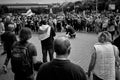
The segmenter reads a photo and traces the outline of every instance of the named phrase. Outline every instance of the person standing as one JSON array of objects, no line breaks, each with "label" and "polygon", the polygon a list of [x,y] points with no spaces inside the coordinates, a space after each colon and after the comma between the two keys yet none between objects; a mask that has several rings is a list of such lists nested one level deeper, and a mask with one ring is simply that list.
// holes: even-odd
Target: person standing
[{"label": "person standing", "polygon": [[41,23],[42,24],[39,28],[39,39],[41,40],[42,52],[43,58],[43,62],[47,62],[47,51],[49,53],[50,61],[53,59],[53,55],[54,51],[53,47],[53,43],[55,35],[56,35],[54,30],[53,27],[49,26],[45,20],[42,20]]},{"label": "person standing", "polygon": [[95,44],[94,47],[95,50],[91,57],[91,61],[89,65],[88,73],[88,77],[90,77],[90,74],[92,71],[93,75],[93,80],[115,80],[115,60],[119,63],[120,63],[120,59],[118,55],[119,53],[118,48],[114,45],[111,44],[112,38],[111,39],[111,34],[107,31],[105,31],[98,34],[98,43]]},{"label": "person standing", "polygon": [[54,59],[50,62],[43,64],[40,68],[37,75],[36,80],[87,80],[84,70],[79,66],[71,62],[70,61],[68,58],[69,54],[70,56],[71,47],[70,40],[69,42],[68,38],[64,37],[59,37],[55,39],[54,42],[54,49],[56,53],[56,58]]},{"label": "person standing", "polygon": [[32,37],[32,33],[31,29],[27,28],[22,28],[20,31],[18,37],[19,35],[19,41],[15,42],[12,47],[11,54],[11,67],[12,71],[14,74],[14,80],[34,80],[34,64],[36,64],[38,62],[36,58],[37,56],[37,52],[36,47],[31,43],[27,41]]}]

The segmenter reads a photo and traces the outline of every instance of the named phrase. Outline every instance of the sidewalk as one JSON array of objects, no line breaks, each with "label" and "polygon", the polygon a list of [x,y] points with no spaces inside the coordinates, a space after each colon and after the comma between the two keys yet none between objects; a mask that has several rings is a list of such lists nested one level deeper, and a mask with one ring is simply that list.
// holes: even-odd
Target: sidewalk
[{"label": "sidewalk", "polygon": [[[90,60],[90,59],[92,52],[93,46],[97,39],[96,36],[96,34],[79,33],[78,33],[77,34],[77,35],[75,39],[70,39],[71,45],[72,48],[71,53],[69,57],[70,60],[76,64],[77,64],[82,67],[85,71],[85,72],[87,71]],[[34,34],[33,33],[33,37],[30,39],[30,43],[31,41],[35,46],[37,49],[38,54],[37,59],[42,61],[42,54],[40,40],[38,39],[38,35]],[[0,80],[13,80],[13,76],[14,76],[11,70],[11,67],[9,62],[8,68],[8,72],[7,74],[3,74],[1,75],[0,73]],[[0,56],[0,68],[3,64],[4,60],[6,56],[7,55],[2,55],[4,56]],[[60,36],[65,36],[65,33],[59,33],[55,34],[58,35],[55,37]],[[1,47],[0,50],[1,53],[3,51]]]}]

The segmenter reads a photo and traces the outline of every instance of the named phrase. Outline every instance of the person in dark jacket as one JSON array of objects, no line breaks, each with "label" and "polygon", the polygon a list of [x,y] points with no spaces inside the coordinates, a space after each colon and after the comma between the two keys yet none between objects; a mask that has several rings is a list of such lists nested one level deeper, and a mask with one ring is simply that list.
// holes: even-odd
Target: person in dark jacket
[{"label": "person in dark jacket", "polygon": [[7,66],[11,56],[11,48],[14,42],[17,41],[16,35],[15,35],[13,31],[14,29],[14,25],[13,24],[9,24],[6,32],[1,35],[1,40],[3,44],[4,49],[4,53],[7,53],[7,56],[4,63],[3,67],[5,72],[7,72]]},{"label": "person in dark jacket", "polygon": [[63,37],[59,37],[55,39],[54,42],[54,49],[56,53],[56,58],[51,61],[52,62],[45,63],[41,66],[39,70],[37,75],[36,80],[87,80],[84,70],[79,66],[71,62],[70,61],[68,58],[68,57],[70,54],[71,46],[70,42],[67,38]]}]

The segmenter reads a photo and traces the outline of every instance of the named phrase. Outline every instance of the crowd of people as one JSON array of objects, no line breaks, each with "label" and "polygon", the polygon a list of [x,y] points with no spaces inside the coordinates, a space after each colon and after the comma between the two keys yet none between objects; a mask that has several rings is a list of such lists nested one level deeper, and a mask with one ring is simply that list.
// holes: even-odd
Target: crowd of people
[{"label": "crowd of people", "polygon": [[[41,21],[44,20],[46,20],[49,25],[53,27],[54,27],[55,31],[61,32],[62,30],[63,32],[65,28],[66,30],[66,25],[68,24],[72,26],[76,31],[82,31],[91,32],[95,32],[97,33],[105,30],[112,31],[116,31],[116,34],[119,34],[120,32],[119,33],[120,27],[119,29],[120,23],[120,14],[118,13],[105,11],[100,13],[85,11],[84,11],[80,13],[71,12],[65,13],[67,14],[62,13],[56,14],[44,14],[28,16],[24,15],[11,15],[11,20],[9,20],[9,18],[2,17],[1,20],[5,22],[6,22],[5,27],[6,27],[6,24],[10,23],[14,24],[15,26],[15,33],[18,34],[19,30],[23,27],[29,27],[32,31],[37,32],[38,32],[39,26],[41,25]],[[113,27],[108,27],[112,25],[113,25],[115,26]],[[8,28],[4,28],[6,29]]]},{"label": "crowd of people", "polygon": [[[7,72],[7,66],[10,59],[11,59],[11,67],[12,71],[14,74],[14,80],[35,80],[35,78],[34,71],[38,71],[37,72],[36,80],[49,80],[47,79],[54,80],[86,80],[90,78],[91,74],[92,71],[93,75],[93,80],[116,80],[116,65],[119,72],[120,58],[119,59],[120,43],[119,45],[120,38],[120,15],[119,13],[109,12],[96,13],[92,12],[86,12],[84,11],[78,14],[73,12],[64,14],[63,13],[54,15],[43,14],[39,15],[28,16],[20,15],[14,15],[2,17],[0,19],[0,33],[1,45],[3,45],[4,51],[1,55],[7,54],[3,67],[4,71]],[[94,47],[94,51],[92,55],[91,56],[91,62],[90,62],[87,74],[86,73],[81,67],[71,62],[68,58],[70,54],[71,48],[71,44],[68,38],[66,37],[59,37],[55,39],[53,38],[56,36],[56,32],[63,32],[61,31],[66,31],[66,35],[76,38],[76,32],[84,31],[87,32],[93,32],[98,33],[98,42],[92,47]],[[28,41],[32,36],[32,32],[33,34],[34,32],[38,34],[41,44],[42,53],[42,57],[43,59],[39,61],[36,59],[37,53],[36,46]],[[47,59],[47,55],[49,52],[49,62]],[[53,56],[54,52],[57,53],[55,57]],[[15,36],[18,35],[18,38]],[[118,77],[117,80],[119,80]]]}]

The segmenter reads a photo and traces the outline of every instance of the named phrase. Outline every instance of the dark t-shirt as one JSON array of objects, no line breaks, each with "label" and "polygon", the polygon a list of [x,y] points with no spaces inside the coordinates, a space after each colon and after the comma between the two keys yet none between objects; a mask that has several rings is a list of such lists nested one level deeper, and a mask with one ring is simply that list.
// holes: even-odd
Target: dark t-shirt
[{"label": "dark t-shirt", "polygon": [[[33,58],[31,57],[36,56],[37,56],[37,52],[36,48],[32,43],[26,42],[15,42],[12,47],[13,48],[18,45],[21,46],[26,46],[28,51],[28,54],[26,54],[28,60],[29,60],[31,64],[31,68],[32,72],[34,68]],[[34,72],[30,73],[30,74],[34,74],[32,73]],[[24,74],[23,72],[21,75]]]},{"label": "dark t-shirt", "polygon": [[79,66],[70,62],[69,60],[59,60],[55,59],[52,61],[44,64],[40,67],[36,80],[87,80],[84,70]]},{"label": "dark t-shirt", "polygon": [[14,42],[17,41],[16,35],[12,32],[8,31],[5,32],[5,33],[1,35],[1,41],[3,42],[4,46],[4,50],[8,51],[12,49],[11,48]]},{"label": "dark t-shirt", "polygon": [[14,43],[16,44],[12,46],[14,47],[16,45],[23,45],[21,46],[29,45],[27,46],[28,52],[28,53],[27,57],[30,58],[31,62],[32,61],[32,57],[35,56],[37,56],[37,52],[36,48],[32,43],[26,42],[16,42],[18,43]]}]

